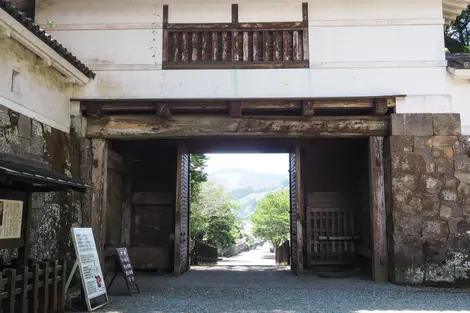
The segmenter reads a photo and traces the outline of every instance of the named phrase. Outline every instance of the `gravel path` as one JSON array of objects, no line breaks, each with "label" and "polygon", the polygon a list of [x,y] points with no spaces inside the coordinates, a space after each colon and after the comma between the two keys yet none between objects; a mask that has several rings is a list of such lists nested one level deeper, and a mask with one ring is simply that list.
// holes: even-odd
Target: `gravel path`
[{"label": "gravel path", "polygon": [[420,313],[449,312],[470,313],[470,291],[453,292],[449,290],[442,290],[401,287],[386,283],[374,283],[364,278],[334,278],[326,279],[311,275],[296,278],[286,267],[260,266],[238,266],[192,267],[190,272],[178,278],[167,276],[137,276],[142,294],[131,297],[127,296],[123,278],[117,276],[115,284],[109,292],[111,304],[99,311],[120,313],[147,312],[157,313],[196,312],[258,313],[273,312],[279,313],[320,312],[349,312],[364,313],[381,312],[390,313],[401,312]]}]

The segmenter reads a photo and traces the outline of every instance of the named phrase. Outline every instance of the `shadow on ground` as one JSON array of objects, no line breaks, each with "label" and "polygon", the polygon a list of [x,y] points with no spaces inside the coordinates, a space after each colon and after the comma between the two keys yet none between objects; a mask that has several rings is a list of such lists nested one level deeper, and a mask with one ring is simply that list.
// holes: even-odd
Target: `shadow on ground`
[{"label": "shadow on ground", "polygon": [[124,313],[145,312],[163,313],[192,312],[260,313],[271,312],[281,313],[314,312],[339,312],[374,313],[378,312],[393,313],[398,312],[423,313],[446,312],[470,312],[470,295],[466,292],[453,292],[449,290],[441,290],[405,287],[384,283],[375,283],[363,277],[335,278],[325,279],[309,273],[301,277],[294,276],[287,267],[265,266],[194,266],[189,273],[177,278],[167,275],[137,275],[142,294],[128,296],[123,277],[117,277],[115,284],[109,292],[111,304],[98,312],[120,312]]}]

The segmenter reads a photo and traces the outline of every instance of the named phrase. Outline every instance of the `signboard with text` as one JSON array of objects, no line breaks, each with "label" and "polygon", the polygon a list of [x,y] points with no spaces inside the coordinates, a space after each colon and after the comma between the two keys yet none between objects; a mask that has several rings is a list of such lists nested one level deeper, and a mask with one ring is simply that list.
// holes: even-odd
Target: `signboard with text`
[{"label": "signboard with text", "polygon": [[127,248],[123,247],[125,248],[116,248],[118,255],[119,260],[127,286],[129,291],[129,294],[132,295],[132,291],[133,289],[140,293],[140,292],[134,273],[129,257],[128,253]]},{"label": "signboard with text", "polygon": [[21,238],[22,230],[23,208],[23,201],[0,199],[0,239],[14,239]]},{"label": "signboard with text", "polygon": [[97,309],[109,303],[105,284],[93,234],[93,233],[91,228],[72,228],[72,235],[79,268],[88,309],[90,311]]}]

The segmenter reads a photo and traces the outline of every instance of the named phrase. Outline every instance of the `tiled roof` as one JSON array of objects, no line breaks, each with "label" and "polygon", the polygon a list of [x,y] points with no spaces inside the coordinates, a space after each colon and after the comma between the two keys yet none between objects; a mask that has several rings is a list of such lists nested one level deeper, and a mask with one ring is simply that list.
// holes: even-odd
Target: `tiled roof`
[{"label": "tiled roof", "polygon": [[50,47],[77,69],[86,76],[92,79],[95,78],[95,73],[91,71],[88,67],[79,60],[71,53],[48,34],[36,24],[34,23],[32,19],[28,18],[26,14],[22,12],[8,0],[0,0],[0,7],[6,12],[14,18],[37,37]]},{"label": "tiled roof", "polygon": [[470,53],[448,53],[447,52],[446,57],[448,63],[448,67],[454,68],[457,69],[470,69]]}]

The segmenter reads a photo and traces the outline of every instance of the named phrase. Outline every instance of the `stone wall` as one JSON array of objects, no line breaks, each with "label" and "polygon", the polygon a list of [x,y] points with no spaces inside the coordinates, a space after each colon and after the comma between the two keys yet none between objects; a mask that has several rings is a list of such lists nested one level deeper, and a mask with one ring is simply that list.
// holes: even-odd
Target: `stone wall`
[{"label": "stone wall", "polygon": [[[15,154],[29,159],[47,164],[53,170],[80,180],[80,143],[74,136],[50,127],[4,107],[0,105],[0,152]],[[33,212],[33,219],[31,225],[31,258],[38,261],[68,256],[73,252],[73,245],[70,234],[70,227],[82,225],[84,217],[82,211],[82,201],[84,196],[77,192],[70,191],[68,192],[34,193],[32,202]],[[16,256],[16,251],[10,250],[0,250],[0,264],[8,264]]]},{"label": "stone wall", "polygon": [[392,281],[399,283],[422,284],[455,284],[469,281],[470,265],[470,177],[469,138],[460,136],[460,118],[458,114],[397,114],[392,116],[392,136],[387,139],[385,146],[386,170],[387,228],[389,248],[389,255],[391,262],[390,273]]}]

